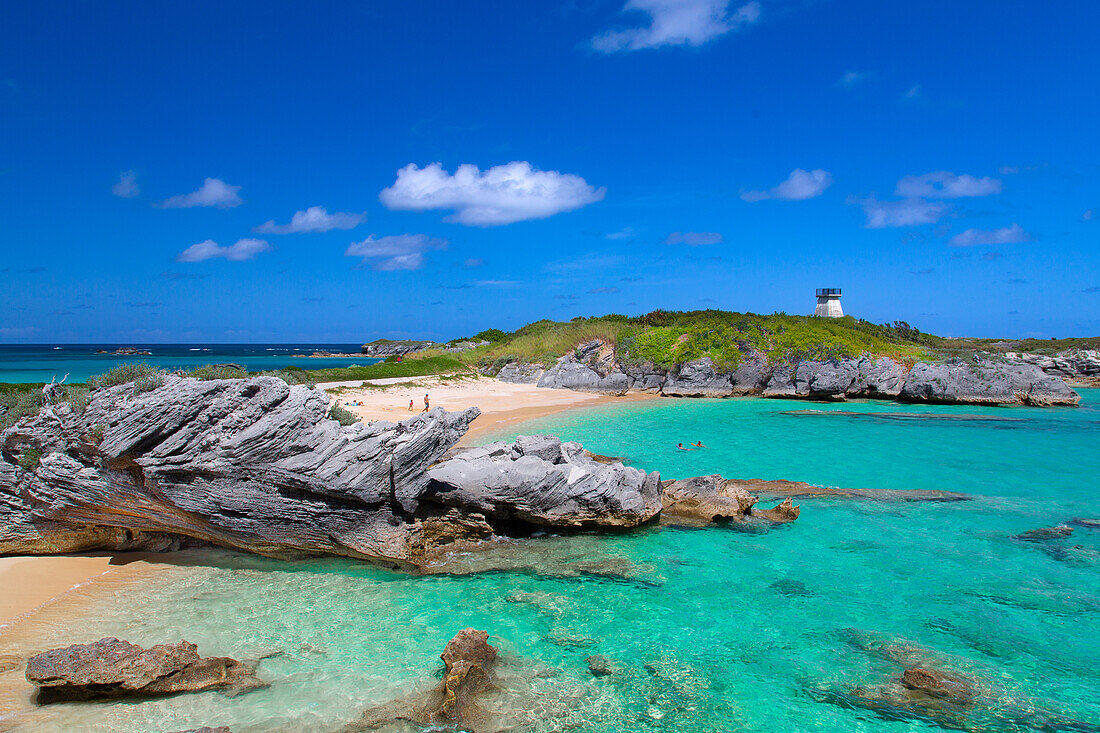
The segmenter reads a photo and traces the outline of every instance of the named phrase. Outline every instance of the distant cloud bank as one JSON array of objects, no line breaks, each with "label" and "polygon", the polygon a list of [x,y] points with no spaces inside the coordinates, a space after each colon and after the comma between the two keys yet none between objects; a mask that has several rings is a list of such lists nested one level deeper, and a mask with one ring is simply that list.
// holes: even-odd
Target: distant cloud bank
[{"label": "distant cloud bank", "polygon": [[595,50],[605,53],[640,50],[679,45],[700,46],[716,38],[756,22],[761,15],[761,4],[755,0],[730,11],[730,0],[628,0],[621,12],[638,11],[650,15],[650,25],[606,32],[593,38],[591,44]]},{"label": "distant cloud bank", "polygon": [[215,258],[223,258],[230,261],[243,261],[253,259],[256,255],[270,250],[271,246],[264,240],[249,238],[238,240],[235,244],[223,246],[212,240],[208,240],[192,245],[179,254],[175,260],[182,262],[198,262]]},{"label": "distant cloud bank", "polygon": [[157,205],[161,208],[182,208],[201,207],[232,208],[240,205],[244,201],[238,194],[242,186],[232,186],[217,178],[206,178],[202,186],[196,191],[186,194],[173,196]]},{"label": "distant cloud bank", "polygon": [[847,202],[860,205],[866,217],[866,228],[904,227],[936,223],[950,208],[943,202],[918,199],[906,199],[899,201],[879,201],[873,195],[866,198],[850,197]]},{"label": "distant cloud bank", "polygon": [[345,256],[361,258],[364,265],[369,265],[372,269],[380,271],[413,270],[421,269],[425,262],[425,252],[444,249],[449,245],[446,240],[434,238],[421,234],[403,234],[379,237],[370,234],[364,241],[350,244],[345,252]]},{"label": "distant cloud bank", "polygon": [[324,206],[314,206],[302,211],[296,212],[288,224],[277,225],[273,219],[254,228],[253,232],[273,234],[308,233],[320,233],[336,230],[348,230],[357,226],[366,219],[366,213],[359,214],[340,212],[329,214]]},{"label": "distant cloud bank", "polygon": [[756,190],[743,192],[740,197],[747,202],[755,202],[769,199],[788,200],[803,200],[820,196],[833,182],[831,174],[826,171],[819,169],[808,171],[799,168],[792,171],[787,179],[767,191]]},{"label": "distant cloud bank", "polygon": [[410,164],[399,170],[394,184],[380,193],[380,201],[388,208],[395,210],[451,210],[455,212],[444,220],[474,226],[493,226],[546,217],[580,208],[603,199],[607,189],[593,187],[579,176],[552,171],[540,171],[527,162],[512,162],[481,171],[473,164],[460,165],[453,175],[444,170],[441,163],[433,163],[423,168]]}]

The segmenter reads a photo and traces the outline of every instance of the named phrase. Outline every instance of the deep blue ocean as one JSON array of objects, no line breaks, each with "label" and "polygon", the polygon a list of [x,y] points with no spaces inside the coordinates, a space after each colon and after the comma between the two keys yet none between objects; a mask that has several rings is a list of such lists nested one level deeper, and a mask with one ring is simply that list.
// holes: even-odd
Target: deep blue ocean
[{"label": "deep blue ocean", "polygon": [[[68,373],[68,383],[83,382],[90,376],[101,374],[122,363],[139,361],[170,370],[188,370],[208,364],[236,363],[251,371],[274,370],[290,366],[311,369],[371,364],[379,360],[363,357],[349,359],[335,358],[302,358],[316,351],[327,351],[331,353],[359,353],[362,344],[131,344],[82,344],[0,345],[0,383],[48,382],[54,378],[60,380]],[[121,346],[129,346],[152,352],[150,356],[115,356],[110,353]],[[101,349],[108,354],[96,354]]]},{"label": "deep blue ocean", "polygon": [[[624,403],[559,414],[510,431],[555,433],[670,478],[718,472],[730,477],[788,478],[835,486],[958,490],[974,498],[956,503],[895,503],[841,499],[803,499],[799,520],[758,534],[722,527],[699,529],[654,528],[605,536],[545,537],[516,542],[517,569],[463,576],[414,577],[339,558],[285,562],[212,551],[165,568],[135,585],[91,592],[83,619],[42,614],[8,650],[18,654],[111,635],[146,645],[185,638],[198,643],[200,653],[245,658],[277,653],[258,667],[272,687],[233,698],[210,692],[145,702],[23,707],[7,719],[21,731],[168,731],[227,724],[236,733],[338,730],[369,707],[436,684],[442,666],[437,657],[448,639],[466,625],[486,630],[502,653],[503,702],[534,716],[524,731],[716,733],[720,731],[908,733],[949,729],[994,732],[1098,730],[1100,726],[1100,531],[1076,524],[1066,538],[1037,542],[1015,539],[1021,532],[1100,516],[1100,390],[1084,390],[1080,408],[1008,408],[904,405],[870,402],[829,405],[760,399],[664,400]],[[854,689],[890,684],[904,671],[883,649],[905,650],[920,662],[972,678],[980,696],[973,709],[946,723],[889,709],[875,712],[845,703]],[[571,562],[604,560],[622,574],[560,572]],[[594,678],[585,660],[596,653],[610,659],[618,673]],[[695,440],[709,448],[684,453],[673,446]],[[417,732],[412,725],[381,730]]]}]

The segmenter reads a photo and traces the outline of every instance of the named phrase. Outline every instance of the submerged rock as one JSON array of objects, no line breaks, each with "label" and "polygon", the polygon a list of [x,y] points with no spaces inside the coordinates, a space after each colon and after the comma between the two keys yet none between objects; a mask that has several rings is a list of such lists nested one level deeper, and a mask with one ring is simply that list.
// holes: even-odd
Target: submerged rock
[{"label": "submerged rock", "polygon": [[429,692],[416,694],[367,710],[359,720],[344,727],[342,733],[356,733],[378,729],[401,722],[408,722],[421,727],[442,727],[447,730],[480,731],[495,729],[492,717],[479,706],[479,697],[493,688],[493,677],[498,654],[496,648],[487,643],[488,632],[466,627],[448,642],[440,656],[445,665],[443,680]]},{"label": "submerged rock", "polygon": [[1073,527],[1062,525],[1053,527],[1039,528],[1026,531],[1012,537],[1017,540],[1032,542],[1040,542],[1052,540],[1063,539],[1070,536],[1073,532]]},{"label": "submerged rock", "polygon": [[127,697],[147,697],[219,689],[235,694],[268,686],[256,676],[254,667],[227,657],[200,658],[195,644],[183,641],[174,644],[158,645],[146,649],[114,638],[105,638],[93,643],[49,650],[31,657],[27,662],[26,679],[38,688],[37,701],[43,703],[72,700]]}]

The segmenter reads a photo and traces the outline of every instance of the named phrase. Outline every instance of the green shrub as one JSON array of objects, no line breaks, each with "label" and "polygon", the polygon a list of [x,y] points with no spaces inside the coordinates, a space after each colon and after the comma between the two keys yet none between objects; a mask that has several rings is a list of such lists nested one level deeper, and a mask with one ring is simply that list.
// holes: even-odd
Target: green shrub
[{"label": "green shrub", "polygon": [[19,465],[24,471],[33,472],[38,468],[42,454],[40,449],[34,447],[25,449],[19,459]]},{"label": "green shrub", "polygon": [[336,404],[333,404],[329,412],[329,418],[337,421],[340,425],[345,426],[351,425],[360,421],[359,417],[350,411],[343,408]]},{"label": "green shrub", "polygon": [[32,389],[14,389],[0,392],[0,430],[10,427],[20,420],[21,418],[37,414],[43,405],[43,395],[40,387],[36,386]]},{"label": "green shrub", "polygon": [[87,407],[90,401],[90,390],[86,387],[78,385],[64,385],[63,390],[65,402],[69,403],[73,411],[77,414],[82,414]]},{"label": "green shrub", "polygon": [[[159,387],[163,382],[163,373],[155,367],[145,362],[128,362],[117,366],[102,375],[90,377],[87,382],[88,387],[93,390],[112,387],[131,382],[135,382],[144,377],[151,377],[157,375],[160,381],[153,388]],[[145,380],[144,385],[156,383],[156,378],[154,377],[150,380]],[[149,391],[144,389],[136,391]]]},{"label": "green shrub", "polygon": [[220,379],[234,379],[245,378],[249,375],[247,371],[234,366],[224,365],[204,365],[184,374],[187,376],[206,381]]},{"label": "green shrub", "polygon": [[164,373],[160,371],[154,371],[143,375],[134,380],[133,387],[133,394],[135,395],[155,390],[164,385],[165,378]]}]

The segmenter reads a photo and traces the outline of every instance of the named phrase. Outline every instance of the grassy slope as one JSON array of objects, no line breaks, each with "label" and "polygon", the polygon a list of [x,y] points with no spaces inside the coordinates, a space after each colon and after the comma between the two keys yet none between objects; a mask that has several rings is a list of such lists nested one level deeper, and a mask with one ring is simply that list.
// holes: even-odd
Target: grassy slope
[{"label": "grassy slope", "polygon": [[621,357],[637,361],[647,360],[666,367],[707,356],[722,368],[734,368],[749,350],[761,351],[774,361],[802,358],[825,358],[865,354],[888,355],[904,359],[921,358],[939,346],[943,340],[905,327],[882,326],[850,318],[826,319],[800,316],[743,314],[710,310],[687,312],[656,312],[637,318],[614,315],[575,319],[568,322],[538,321],[509,334],[505,334],[490,345],[459,354],[463,359],[477,366],[502,365],[509,361],[524,361],[548,364],[587,340],[600,338],[615,345]]}]

